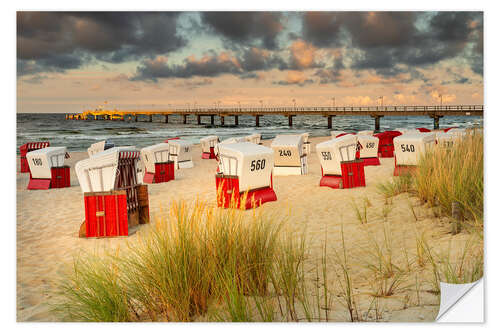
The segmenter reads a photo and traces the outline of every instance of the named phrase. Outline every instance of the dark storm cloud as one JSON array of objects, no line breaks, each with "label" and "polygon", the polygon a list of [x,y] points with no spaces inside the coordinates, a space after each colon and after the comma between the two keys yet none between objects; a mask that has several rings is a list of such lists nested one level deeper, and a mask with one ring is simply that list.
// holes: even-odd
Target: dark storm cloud
[{"label": "dark storm cloud", "polygon": [[[465,12],[456,13],[452,12],[440,12],[433,16],[430,20],[428,27],[424,30],[411,29],[405,24],[395,24],[399,21],[393,20],[393,28],[399,31],[405,31],[398,38],[393,38],[393,44],[387,43],[386,45],[370,44],[361,43],[353,37],[353,44],[360,46],[363,51],[362,57],[354,62],[353,68],[358,69],[375,69],[379,71],[394,67],[399,64],[403,64],[410,67],[414,66],[421,67],[435,64],[440,61],[453,58],[462,55],[466,46],[471,40],[473,29],[471,25],[474,19],[479,19],[477,13]],[[375,30],[378,24],[371,24]]]},{"label": "dark storm cloud", "polygon": [[[268,49],[275,49],[278,47],[276,38],[283,28],[281,21],[283,14],[279,12],[202,12],[201,15],[202,22],[211,28],[215,33],[219,34],[230,41],[234,43],[242,44],[247,46],[252,45],[264,47]],[[256,41],[261,43],[261,45],[255,45]]]},{"label": "dark storm cloud", "polygon": [[[142,57],[151,57],[160,53],[164,54],[178,49],[186,45],[187,41],[176,33],[178,13],[120,12],[17,12],[17,58],[22,62],[35,62],[36,71],[59,71],[79,67],[93,58],[109,62],[117,63]],[[19,76],[27,72],[20,71]]]},{"label": "dark storm cloud", "polygon": [[474,24],[472,35],[474,39],[474,45],[471,51],[468,55],[468,60],[470,64],[473,71],[478,74],[483,75],[484,40],[483,25],[483,18],[481,12],[480,17],[478,13],[474,22],[477,22],[477,24]]},{"label": "dark storm cloud", "polygon": [[[392,74],[388,70],[399,64],[411,66],[426,66],[461,55],[468,42],[475,42],[476,47],[469,57],[472,69],[478,73],[482,65],[481,57],[477,57],[482,47],[482,25],[483,17],[481,12],[440,12],[436,13],[422,12],[351,12],[329,13],[305,13],[302,18],[302,33],[305,39],[320,47],[333,47],[346,46],[348,50],[362,52],[350,52],[353,61],[351,67],[356,70],[374,69],[382,73]],[[417,25],[418,20],[427,21],[423,29]],[[475,37],[474,32],[479,36]]]},{"label": "dark storm cloud", "polygon": [[413,34],[415,30],[414,25],[417,13],[411,12],[307,12],[302,17],[302,33],[305,39],[310,42],[319,47],[337,47],[347,44],[350,37],[353,45],[362,48],[367,48],[381,46],[387,47],[404,45]]},{"label": "dark storm cloud", "polygon": [[238,76],[243,79],[254,78],[259,77],[254,71],[265,71],[273,69],[285,70],[290,68],[289,64],[284,60],[273,52],[253,47],[244,49],[237,57],[224,52],[217,54],[212,51],[200,59],[196,59],[192,57],[184,59],[183,63],[179,65],[175,64],[169,64],[165,58],[152,59],[146,59],[138,66],[136,75],[132,77],[132,80],[141,81],[151,81],[155,82],[159,79],[178,78],[190,78],[195,76],[204,77],[215,77],[224,74],[233,74]]},{"label": "dark storm cloud", "polygon": [[363,49],[377,47],[400,47],[409,44],[416,32],[415,23],[417,14],[414,12],[377,12],[373,13],[363,12],[343,13],[341,19],[350,34],[353,45]]},{"label": "dark storm cloud", "polygon": [[343,61],[343,57],[341,53],[334,56],[333,64],[329,67],[317,70],[314,75],[319,77],[319,83],[322,84],[333,83],[341,81],[341,71],[346,68]]},{"label": "dark storm cloud", "polygon": [[468,78],[463,76],[461,73],[451,69],[452,68],[448,68],[446,69],[447,77],[452,79],[448,80],[444,80],[440,83],[443,85],[452,84],[472,84],[471,80]]},{"label": "dark storm cloud", "polygon": [[64,70],[78,68],[86,61],[86,57],[82,55],[72,54],[62,54],[35,60],[29,60],[17,59],[17,72],[19,76],[36,74],[44,72],[63,72]]},{"label": "dark storm cloud", "polygon": [[269,70],[270,69],[277,68],[281,70],[287,69],[289,67],[287,63],[280,57],[270,52],[256,48],[247,48],[244,52],[239,60],[241,64],[243,69],[246,71]]},{"label": "dark storm cloud", "polygon": [[302,22],[303,26],[303,31],[302,31],[304,39],[319,47],[331,47],[340,45],[339,37],[339,33],[342,22],[341,21],[341,13],[319,12],[308,12],[304,13]]},{"label": "dark storm cloud", "polygon": [[[17,12],[17,68],[19,76],[63,71],[82,67],[93,62],[120,63],[132,60],[141,61],[133,80],[155,81],[161,78],[215,77],[224,74],[232,74],[244,78],[258,78],[256,71],[283,70],[305,71],[313,68],[320,83],[334,83],[342,79],[341,72],[348,66],[355,73],[372,69],[378,76],[391,77],[409,73],[411,79],[427,80],[418,70],[445,60],[458,58],[469,65],[475,73],[483,75],[483,14],[479,12],[316,12],[296,13],[302,23],[302,30],[297,32],[284,26],[288,22],[293,22],[285,12],[201,12],[182,15],[171,12]],[[186,46],[192,36],[207,30],[214,36],[221,39],[225,47],[231,49],[234,55],[212,52],[198,60],[190,56],[180,63],[167,62],[165,56]],[[459,78],[452,81],[459,83],[469,83]],[[331,59],[330,53],[342,51]],[[285,45],[278,45],[283,38],[287,40]]]},{"label": "dark storm cloud", "polygon": [[206,77],[215,77],[224,74],[234,74],[236,75],[244,73],[235,59],[225,54],[217,55],[214,54],[206,56],[199,60],[189,58],[185,59],[183,64],[179,65],[169,65],[165,58],[159,58],[152,60],[145,60],[137,69],[137,74],[130,79],[136,81],[151,81],[155,82],[159,79],[164,78],[191,78],[195,76]]}]

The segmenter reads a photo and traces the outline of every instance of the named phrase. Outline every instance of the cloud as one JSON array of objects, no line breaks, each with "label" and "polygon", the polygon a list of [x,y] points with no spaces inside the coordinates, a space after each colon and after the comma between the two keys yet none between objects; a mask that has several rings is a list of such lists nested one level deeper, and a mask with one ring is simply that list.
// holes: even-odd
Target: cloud
[{"label": "cloud", "polygon": [[314,75],[319,77],[320,81],[319,80],[319,84],[336,83],[342,80],[344,76],[342,72],[345,68],[342,52],[339,50],[335,50],[333,53],[334,58],[333,60],[333,64],[329,67],[322,68],[317,70]]},{"label": "cloud", "polygon": [[146,59],[138,66],[136,74],[132,78],[132,80],[157,81],[158,79],[177,78],[190,78],[195,76],[204,77],[215,77],[224,74],[231,74],[236,75],[243,79],[254,78],[262,79],[262,75],[256,74],[255,71],[265,71],[273,69],[285,70],[290,67],[283,59],[272,51],[261,49],[254,47],[243,49],[242,53],[236,56],[228,52],[221,52],[218,54],[213,51],[209,52],[199,59],[193,56],[188,57],[184,59],[182,64],[178,65],[174,64],[168,64],[167,58],[159,56],[154,59]]},{"label": "cloud", "polygon": [[483,16],[481,12],[321,12],[303,13],[302,20],[302,32],[303,38],[318,47],[345,47],[350,58],[351,68],[359,70],[370,69],[378,70],[379,74],[396,75],[397,71],[387,71],[398,65],[406,65],[410,67],[433,65],[443,60],[462,55],[468,43],[474,43],[475,48],[467,57],[473,70],[478,74],[482,74],[482,28]]},{"label": "cloud", "polygon": [[17,57],[19,62],[29,64],[20,64],[21,70],[18,75],[24,75],[39,72],[64,71],[68,69],[79,68],[93,59],[109,62],[116,63],[147,57],[151,57],[159,53],[163,54],[174,51],[186,45],[187,41],[177,34],[177,23],[178,13],[168,12],[164,13],[160,12],[17,12]]},{"label": "cloud", "polygon": [[272,52],[264,49],[260,49],[255,47],[249,47],[251,48],[246,48],[239,60],[243,69],[246,71],[269,70],[270,69],[277,68],[281,70],[287,69],[288,65],[283,59]]},{"label": "cloud", "polygon": [[315,82],[311,79],[308,79],[305,74],[304,72],[291,70],[292,71],[288,71],[285,80],[282,80],[273,82],[273,84],[284,85],[295,85],[302,86]]},{"label": "cloud", "polygon": [[302,19],[302,32],[304,39],[319,47],[331,47],[340,45],[339,33],[342,22],[341,13],[323,12],[308,12],[303,14]]},{"label": "cloud", "polygon": [[368,96],[347,96],[342,99],[342,103],[347,106],[365,106],[376,105],[377,101]]},{"label": "cloud", "polygon": [[181,65],[169,65],[166,57],[159,56],[154,59],[145,59],[137,69],[137,73],[130,80],[140,80],[157,82],[159,78],[191,78],[195,76],[210,77],[215,77],[224,74],[233,74],[237,75],[243,73],[241,66],[238,59],[226,52],[222,52],[218,54],[213,53],[204,55],[201,59],[197,59],[193,56],[187,57]]},{"label": "cloud", "polygon": [[[243,79],[262,77],[255,72],[301,70],[315,69],[313,77],[299,84],[311,81],[342,86],[363,84],[362,80],[347,82],[346,71],[352,70],[355,77],[367,71],[385,80],[400,79],[403,84],[414,80],[429,81],[422,71],[443,61],[454,60],[458,67],[469,66],[475,74],[483,75],[483,12],[314,12],[298,13],[292,16],[279,12],[207,12],[182,14],[173,12],[17,12],[17,76],[33,76],[48,73],[59,73],[93,64],[122,63],[136,60],[139,64],[131,80],[155,81],[164,78],[216,77],[223,74],[231,74]],[[203,56],[188,57],[181,61],[173,53],[182,49],[204,28],[214,35],[221,37],[225,50],[220,50],[212,38],[207,39],[210,44],[193,47],[194,52],[205,52]],[[471,82],[471,78],[463,76],[442,79],[444,84],[455,83],[463,84]],[[295,26],[296,21],[286,19],[299,17],[301,26]],[[282,80],[282,84],[298,84]]]},{"label": "cloud", "polygon": [[139,91],[141,90],[141,87],[137,84],[133,82],[131,82],[129,77],[125,74],[121,73],[112,77],[108,77],[105,81],[110,83],[117,84],[119,88],[124,90]]},{"label": "cloud", "polygon": [[277,40],[277,36],[284,29],[281,21],[283,14],[279,12],[201,12],[201,22],[211,28],[213,32],[220,35],[227,40],[234,43],[242,44],[246,46],[259,46],[268,49],[275,49],[278,47]]},{"label": "cloud", "polygon": [[417,16],[416,12],[353,12],[341,14],[342,20],[349,32],[352,40],[353,45],[362,49],[377,47],[400,47],[409,44],[416,32],[415,21]]},{"label": "cloud", "polygon": [[313,45],[302,40],[295,40],[290,47],[290,62],[291,68],[296,69],[305,69],[318,67],[322,65],[317,63],[317,48],[313,46]]},{"label": "cloud", "polygon": [[[384,39],[380,38],[374,41],[368,41],[360,30],[354,30],[351,26],[350,30],[353,36],[353,43],[361,48],[363,52],[361,56],[354,61],[353,68],[362,69],[370,68],[379,70],[392,68],[398,65],[417,66],[426,66],[438,63],[443,60],[450,59],[460,55],[464,50],[471,37],[472,28],[469,23],[476,17],[476,13],[470,12],[439,12],[428,18],[428,24],[422,29],[417,29],[416,24],[412,23],[413,28],[409,27],[406,21],[398,19],[377,21],[370,23],[371,31],[380,31],[379,26],[389,26],[401,32],[390,39],[390,34]],[[426,13],[421,15],[430,16]],[[366,26],[367,22],[361,25]]]}]

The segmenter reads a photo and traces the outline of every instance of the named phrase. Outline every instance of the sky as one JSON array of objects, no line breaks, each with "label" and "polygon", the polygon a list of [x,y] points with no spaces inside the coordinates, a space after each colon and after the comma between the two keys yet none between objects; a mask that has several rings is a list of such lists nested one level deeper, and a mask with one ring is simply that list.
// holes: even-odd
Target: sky
[{"label": "sky", "polygon": [[483,12],[383,12],[120,12],[17,12],[17,112],[53,112],[72,113],[102,106],[123,109],[186,107],[235,106],[274,106],[299,105],[316,106],[368,106],[383,105],[437,105],[470,104],[483,104]]}]

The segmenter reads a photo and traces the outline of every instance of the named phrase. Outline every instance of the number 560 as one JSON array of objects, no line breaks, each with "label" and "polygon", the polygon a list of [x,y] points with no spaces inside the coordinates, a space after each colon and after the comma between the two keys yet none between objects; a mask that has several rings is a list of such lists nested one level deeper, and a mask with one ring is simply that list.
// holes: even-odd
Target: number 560
[{"label": "number 560", "polygon": [[255,171],[266,168],[265,167],[265,164],[266,160],[264,159],[260,160],[253,160],[251,163],[251,171]]}]

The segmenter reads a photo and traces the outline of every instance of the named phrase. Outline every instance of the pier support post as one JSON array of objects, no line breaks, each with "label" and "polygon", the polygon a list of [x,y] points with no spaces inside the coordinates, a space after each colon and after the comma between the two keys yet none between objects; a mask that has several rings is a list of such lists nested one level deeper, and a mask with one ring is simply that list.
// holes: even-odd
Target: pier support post
[{"label": "pier support post", "polygon": [[234,119],[235,126],[238,126],[239,124],[239,119],[237,114],[236,116],[235,114]]},{"label": "pier support post", "polygon": [[135,122],[138,122],[138,115],[135,115]]},{"label": "pier support post", "polygon": [[212,127],[215,123],[215,116],[213,115],[209,116],[211,117],[211,121],[210,119],[211,123]]},{"label": "pier support post", "polygon": [[375,119],[375,132],[379,132],[380,130],[380,118],[384,117],[383,116],[377,115],[378,116],[373,116],[371,117]]},{"label": "pier support post", "polygon": [[153,116],[151,115],[149,115],[149,122],[152,122],[153,120]]},{"label": "pier support post", "polygon": [[201,122],[201,115],[197,115],[197,124],[199,125],[203,124]]},{"label": "pier support post", "polygon": [[187,124],[187,116],[189,115],[183,115],[183,124]]},{"label": "pier support post", "polygon": [[438,130],[439,128],[439,119],[443,117],[444,116],[433,116],[430,118],[433,118],[434,122],[434,130]]},{"label": "pier support post", "polygon": [[296,115],[288,115],[288,123],[289,127],[292,127],[293,125],[293,117]]},{"label": "pier support post", "polygon": [[168,123],[169,119],[168,120],[169,116],[167,113],[165,116],[165,121],[163,122]]},{"label": "pier support post", "polygon": [[328,115],[327,117],[328,123],[327,127],[328,129],[332,129],[332,120],[334,116],[335,118],[335,115]]},{"label": "pier support post", "polygon": [[220,122],[221,126],[224,126],[225,124],[225,116],[220,116]]},{"label": "pier support post", "polygon": [[256,115],[255,118],[255,125],[256,127],[260,127],[260,115]]}]

